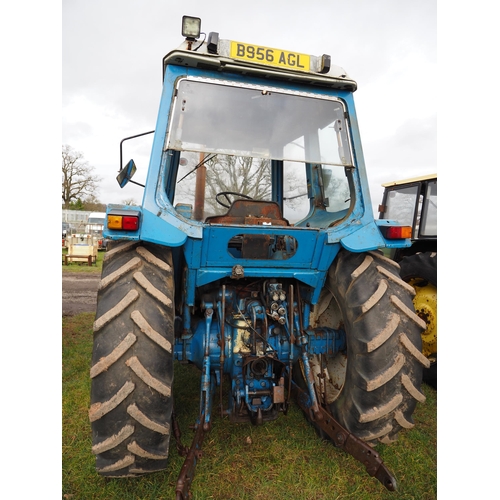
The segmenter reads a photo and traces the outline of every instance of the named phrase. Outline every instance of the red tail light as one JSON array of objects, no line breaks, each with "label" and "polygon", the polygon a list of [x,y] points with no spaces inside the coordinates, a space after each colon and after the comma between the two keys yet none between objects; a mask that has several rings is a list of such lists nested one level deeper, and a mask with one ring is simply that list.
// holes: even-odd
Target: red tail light
[{"label": "red tail light", "polygon": [[110,230],[135,231],[139,230],[140,222],[140,213],[135,211],[115,210],[109,212],[107,216],[107,228]]},{"label": "red tail light", "polygon": [[139,217],[135,216],[124,216],[123,219],[123,225],[122,229],[125,230],[136,231],[139,227]]},{"label": "red tail light", "polygon": [[383,235],[387,239],[404,239],[411,238],[412,234],[412,230],[411,226],[381,226],[380,229]]}]

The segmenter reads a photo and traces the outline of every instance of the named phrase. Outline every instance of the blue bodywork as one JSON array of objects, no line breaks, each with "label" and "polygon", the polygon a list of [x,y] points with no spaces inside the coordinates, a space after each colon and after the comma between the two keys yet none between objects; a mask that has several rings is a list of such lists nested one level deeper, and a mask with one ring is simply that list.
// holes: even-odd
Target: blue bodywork
[{"label": "blue bodywork", "polygon": [[[106,211],[131,210],[141,213],[139,230],[131,232],[105,229],[104,236],[112,240],[138,240],[172,248],[175,274],[177,327],[174,355],[179,362],[193,362],[202,370],[200,419],[209,424],[214,387],[221,384],[222,374],[229,374],[232,383],[228,415],[237,420],[246,416],[256,423],[276,416],[276,412],[284,409],[284,373],[301,358],[309,379],[307,354],[334,354],[346,348],[345,334],[341,329],[313,328],[309,325],[309,312],[318,302],[328,271],[342,247],[353,252],[410,246],[410,240],[386,240],[380,230],[380,225],[392,225],[394,221],[374,220],[352,91],[279,79],[274,82],[271,69],[266,80],[285,92],[306,93],[337,98],[343,103],[351,144],[353,167],[349,169],[351,203],[348,208],[337,213],[326,212],[321,202],[322,171],[312,164],[307,164],[308,197],[311,201],[310,213],[296,225],[270,223],[263,225],[193,220],[190,206],[174,207],[173,202],[180,152],[166,148],[178,83],[181,79],[196,78],[214,82],[229,81],[254,87],[263,86],[263,79],[248,72],[227,72],[172,63],[166,64],[163,88],[142,205],[138,208],[111,204]],[[271,203],[283,206],[283,166],[274,160],[271,166],[274,181]],[[310,397],[314,404],[314,390],[310,386]],[[258,253],[247,256],[259,246]]]}]

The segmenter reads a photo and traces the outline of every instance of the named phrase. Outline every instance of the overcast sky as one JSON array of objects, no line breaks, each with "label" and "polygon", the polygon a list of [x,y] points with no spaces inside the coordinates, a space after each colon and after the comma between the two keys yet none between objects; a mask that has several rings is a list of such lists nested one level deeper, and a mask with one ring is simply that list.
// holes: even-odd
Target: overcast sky
[{"label": "overcast sky", "polygon": [[[203,32],[217,31],[222,38],[317,55],[326,53],[358,83],[355,99],[373,206],[377,206],[381,199],[383,182],[436,172],[436,117],[437,99],[433,82],[437,74],[436,45],[436,0],[308,0],[255,0],[243,3],[225,0],[178,2],[159,0],[65,0],[62,5],[62,142],[81,152],[102,180],[97,198],[104,203],[117,203],[132,198],[139,204],[142,200],[142,188],[130,184],[123,189],[118,188],[116,177],[119,166],[119,143],[123,138],[155,129],[162,82],[162,57],[182,42],[181,21],[183,14],[201,17]],[[152,136],[124,143],[124,162],[133,157],[138,167],[135,181],[145,180]]]}]

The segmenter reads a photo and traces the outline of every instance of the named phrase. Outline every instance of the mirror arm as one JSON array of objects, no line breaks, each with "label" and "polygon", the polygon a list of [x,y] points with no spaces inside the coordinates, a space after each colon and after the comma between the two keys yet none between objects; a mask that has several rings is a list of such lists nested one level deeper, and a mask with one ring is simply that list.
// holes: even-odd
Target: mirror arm
[{"label": "mirror arm", "polygon": [[153,131],[155,130],[143,133],[128,137],[124,138],[120,143],[120,167],[119,172],[123,169],[122,156],[122,145],[124,141],[135,138],[153,133],[155,132]]},{"label": "mirror arm", "polygon": [[144,188],[146,186],[143,184],[141,184],[137,182],[130,179],[127,181],[136,185],[140,186]]}]

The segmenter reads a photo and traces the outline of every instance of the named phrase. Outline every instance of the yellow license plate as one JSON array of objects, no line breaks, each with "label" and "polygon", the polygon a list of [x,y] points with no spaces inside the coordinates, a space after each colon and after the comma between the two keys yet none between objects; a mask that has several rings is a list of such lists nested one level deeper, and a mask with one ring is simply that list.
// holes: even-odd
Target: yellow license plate
[{"label": "yellow license plate", "polygon": [[234,59],[243,60],[272,66],[292,69],[302,71],[310,72],[310,57],[309,55],[277,49],[237,42],[231,41],[230,56]]}]

